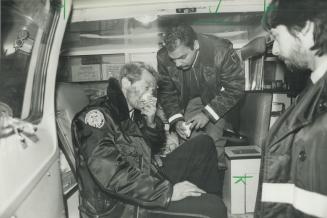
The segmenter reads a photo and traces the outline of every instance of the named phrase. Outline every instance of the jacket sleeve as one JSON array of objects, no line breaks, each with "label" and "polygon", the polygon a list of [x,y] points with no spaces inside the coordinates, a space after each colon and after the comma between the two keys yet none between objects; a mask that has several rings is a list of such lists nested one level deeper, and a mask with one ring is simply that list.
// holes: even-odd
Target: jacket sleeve
[{"label": "jacket sleeve", "polygon": [[116,198],[123,200],[132,204],[136,204],[145,207],[166,207],[170,201],[173,189],[172,185],[169,181],[162,178],[155,177],[143,172],[129,161],[128,158],[138,157],[136,152],[127,142],[125,143],[124,137],[115,124],[109,115],[100,110],[104,117],[104,124],[99,128],[93,127],[86,123],[87,118],[81,116],[73,122],[72,128],[75,135],[75,140],[78,144],[87,164],[90,173],[95,181],[103,191]]},{"label": "jacket sleeve", "polygon": [[222,88],[212,100],[206,105],[202,111],[208,116],[213,123],[217,122],[220,118],[224,116],[231,108],[237,104],[237,103],[242,97],[244,93],[245,80],[244,76],[244,72],[242,68],[241,62],[239,57],[233,48],[229,47],[228,49],[222,49],[216,52],[215,57],[215,65],[217,72],[218,81],[220,81]]},{"label": "jacket sleeve", "polygon": [[165,63],[162,50],[160,50],[157,55],[158,69],[159,74],[158,87],[158,99],[161,106],[162,106],[165,113],[168,118],[168,123],[169,121],[170,126],[172,126],[179,120],[184,120],[182,110],[179,105],[179,99],[178,97],[180,94],[174,84],[171,78],[170,77],[168,70]]},{"label": "jacket sleeve", "polygon": [[154,128],[148,127],[145,123],[143,128],[141,128],[142,133],[146,141],[150,146],[151,148],[152,154],[156,154],[161,150],[159,149],[163,148],[166,142],[166,137],[164,127],[164,125],[160,118],[156,116],[155,119],[156,127]]}]

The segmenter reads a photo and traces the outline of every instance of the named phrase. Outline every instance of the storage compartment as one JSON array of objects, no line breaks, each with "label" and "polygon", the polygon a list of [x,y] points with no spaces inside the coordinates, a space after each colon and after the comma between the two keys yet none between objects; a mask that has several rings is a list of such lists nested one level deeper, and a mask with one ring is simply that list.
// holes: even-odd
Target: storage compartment
[{"label": "storage compartment", "polygon": [[58,81],[63,82],[91,82],[98,81],[107,80],[111,77],[115,77],[118,78],[121,67],[125,62],[125,54],[114,54],[112,55],[95,55],[73,56],[65,56],[61,57],[59,70],[58,71]]},{"label": "storage compartment", "polygon": [[227,166],[228,168],[225,173],[225,178],[223,192],[223,198],[228,209],[231,214],[242,214],[254,212],[256,198],[258,187],[259,173],[260,165],[261,149],[257,146],[238,146],[234,147],[225,147],[225,154],[227,158]]}]

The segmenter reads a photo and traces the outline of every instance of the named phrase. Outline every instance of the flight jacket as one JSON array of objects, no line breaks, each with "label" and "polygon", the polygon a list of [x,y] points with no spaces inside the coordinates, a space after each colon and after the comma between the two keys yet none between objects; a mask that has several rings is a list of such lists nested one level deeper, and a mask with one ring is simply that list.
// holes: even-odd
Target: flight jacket
[{"label": "flight jacket", "polygon": [[263,155],[261,163],[261,167],[255,215],[256,218],[296,218],[327,217],[327,109],[327,71],[324,76],[314,84],[309,84],[302,94],[299,95],[295,101],[273,125],[263,146]]},{"label": "flight jacket", "polygon": [[201,91],[201,99],[204,106],[202,111],[209,117],[211,122],[215,123],[229,111],[232,107],[236,105],[243,95],[245,83],[244,73],[240,59],[233,47],[232,43],[228,40],[208,35],[198,34],[197,39],[199,43],[199,52],[198,57],[195,61],[194,65],[191,69],[184,71],[176,67],[175,63],[171,60],[165,47],[159,50],[157,56],[159,77],[158,86],[158,99],[163,108],[166,115],[171,126],[179,120],[183,120],[183,113],[189,101],[189,90],[184,76],[192,70],[196,73],[197,82]]},{"label": "flight jacket", "polygon": [[72,131],[74,148],[77,170],[77,177],[80,194],[80,209],[81,217],[95,217],[99,218],[120,217],[128,218],[133,217],[146,217],[147,212],[147,208],[166,208],[172,196],[173,187],[171,183],[162,175],[152,163],[151,152],[151,146],[161,146],[165,141],[165,135],[163,124],[158,117],[155,118],[156,128],[151,128],[147,126],[143,117],[140,113],[132,120],[129,115],[129,112],[126,100],[119,86],[118,81],[110,78],[107,94],[86,107],[74,117],[72,124]]}]

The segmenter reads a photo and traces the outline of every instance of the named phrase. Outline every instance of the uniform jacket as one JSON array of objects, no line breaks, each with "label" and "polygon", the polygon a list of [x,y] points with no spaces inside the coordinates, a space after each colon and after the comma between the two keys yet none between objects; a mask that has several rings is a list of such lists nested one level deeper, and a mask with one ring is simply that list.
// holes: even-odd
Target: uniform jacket
[{"label": "uniform jacket", "polygon": [[92,104],[89,105],[76,115],[72,124],[72,130],[77,170],[77,176],[81,198],[80,205],[80,211],[83,217],[95,217],[100,218],[123,217],[127,218],[136,217],[145,217],[147,212],[145,208],[166,207],[170,200],[172,193],[172,185],[157,171],[155,166],[151,162],[151,155],[150,146],[157,146],[164,143],[165,135],[162,122],[156,118],[157,129],[153,129],[146,126],[144,119],[141,115],[135,117],[134,121],[130,119],[127,103],[119,87],[117,80],[111,79],[108,88],[107,95],[98,99]]},{"label": "uniform jacket", "polygon": [[304,91],[280,118],[276,122],[272,128],[263,148],[263,155],[260,176],[260,183],[256,207],[256,217],[269,218],[297,218],[320,217],[327,217],[327,72],[323,77],[314,84],[309,85]]},{"label": "uniform jacket", "polygon": [[208,115],[211,121],[215,123],[220,118],[236,104],[242,96],[244,89],[244,74],[239,57],[233,48],[232,43],[227,40],[207,35],[198,34],[199,50],[199,54],[194,65],[190,70],[184,71],[177,68],[175,64],[168,55],[166,48],[160,49],[157,55],[158,65],[158,69],[160,76],[158,83],[158,98],[168,118],[170,125],[183,118],[182,117],[183,112],[189,100],[189,95],[185,79],[185,74],[194,70],[201,92],[201,100],[204,105],[203,112]]}]

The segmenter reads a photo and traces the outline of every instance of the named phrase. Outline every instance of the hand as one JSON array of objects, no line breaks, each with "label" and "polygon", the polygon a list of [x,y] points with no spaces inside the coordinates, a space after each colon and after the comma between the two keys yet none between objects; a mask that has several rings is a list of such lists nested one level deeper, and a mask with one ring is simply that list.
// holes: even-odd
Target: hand
[{"label": "hand", "polygon": [[180,120],[181,121],[177,121],[177,123],[175,125],[175,129],[179,136],[184,139],[186,140],[187,138],[186,129],[184,125],[183,126],[184,121]]},{"label": "hand", "polygon": [[179,147],[179,142],[178,137],[176,132],[172,132],[166,131],[166,145],[162,150],[162,154],[165,155],[169,154],[170,153],[178,147]]},{"label": "hand", "polygon": [[155,119],[156,109],[157,109],[156,106],[157,98],[153,97],[150,97],[146,100],[142,100],[140,104],[141,104],[141,114],[145,115],[145,119],[148,126],[154,128],[155,126],[154,117]]},{"label": "hand", "polygon": [[209,118],[203,113],[201,112],[197,114],[186,122],[188,123],[192,123],[190,127],[191,130],[195,129],[196,130],[200,129],[205,127],[209,121]]},{"label": "hand", "polygon": [[190,196],[200,196],[205,193],[206,193],[205,191],[199,188],[195,185],[191,183],[188,181],[184,181],[174,185],[173,190],[171,201],[178,201]]}]

